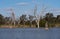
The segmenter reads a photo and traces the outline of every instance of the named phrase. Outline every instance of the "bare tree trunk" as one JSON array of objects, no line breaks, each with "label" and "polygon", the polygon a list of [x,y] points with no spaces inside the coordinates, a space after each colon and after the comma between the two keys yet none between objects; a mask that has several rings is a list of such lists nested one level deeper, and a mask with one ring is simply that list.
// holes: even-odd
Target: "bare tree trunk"
[{"label": "bare tree trunk", "polygon": [[46,30],[48,30],[48,22],[46,22],[45,27]]},{"label": "bare tree trunk", "polygon": [[37,26],[39,29],[39,20],[36,20]]}]

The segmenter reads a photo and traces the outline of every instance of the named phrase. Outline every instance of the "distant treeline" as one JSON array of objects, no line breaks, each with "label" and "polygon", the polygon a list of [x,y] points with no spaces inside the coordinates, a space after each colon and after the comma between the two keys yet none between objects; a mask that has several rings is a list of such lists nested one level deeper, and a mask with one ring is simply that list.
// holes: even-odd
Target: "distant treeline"
[{"label": "distant treeline", "polygon": [[[40,27],[45,27],[45,23],[48,22],[48,26],[51,27],[60,27],[60,15],[56,15],[58,16],[54,17],[53,13],[46,13],[45,16],[41,17],[40,15],[39,24]],[[35,27],[36,28],[37,27],[37,23],[36,20],[37,20],[33,15],[29,15],[28,18],[26,15],[22,15],[18,18],[17,16],[18,19],[15,19],[15,26],[22,27]],[[11,17],[4,17],[1,13],[0,15],[0,25],[12,25],[13,27],[13,25],[14,19],[13,21]]]}]

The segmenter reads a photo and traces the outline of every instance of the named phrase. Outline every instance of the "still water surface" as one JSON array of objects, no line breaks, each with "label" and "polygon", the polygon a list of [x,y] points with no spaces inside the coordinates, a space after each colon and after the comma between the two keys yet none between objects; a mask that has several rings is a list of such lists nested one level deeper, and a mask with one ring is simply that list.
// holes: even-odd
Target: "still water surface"
[{"label": "still water surface", "polygon": [[16,28],[12,29],[6,28],[0,28],[0,39],[60,39],[60,28],[51,28],[48,30],[46,30],[42,28],[38,29],[39,28]]}]

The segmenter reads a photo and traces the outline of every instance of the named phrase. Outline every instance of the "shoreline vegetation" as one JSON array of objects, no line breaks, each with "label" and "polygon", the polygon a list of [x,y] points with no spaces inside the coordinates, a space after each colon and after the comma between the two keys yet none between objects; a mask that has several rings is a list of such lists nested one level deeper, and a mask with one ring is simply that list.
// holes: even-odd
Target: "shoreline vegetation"
[{"label": "shoreline vegetation", "polygon": [[[31,15],[30,14],[28,18],[26,15],[22,15],[17,19],[15,21],[14,17],[13,19],[10,17],[4,17],[1,13],[0,16],[0,28],[43,28],[47,27],[47,28],[60,27],[60,15],[57,15],[57,17],[53,17],[55,16],[51,13],[46,13],[46,15],[42,17],[41,18],[41,15],[39,19],[35,19],[37,18]],[[47,23],[47,24],[46,25],[46,23]]]}]

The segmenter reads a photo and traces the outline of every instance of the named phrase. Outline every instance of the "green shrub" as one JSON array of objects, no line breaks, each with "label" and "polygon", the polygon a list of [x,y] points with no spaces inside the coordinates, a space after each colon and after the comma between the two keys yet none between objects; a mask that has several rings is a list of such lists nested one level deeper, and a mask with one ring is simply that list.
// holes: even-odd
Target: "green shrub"
[{"label": "green shrub", "polygon": [[41,27],[45,27],[45,25],[46,21],[44,20],[40,20],[39,26]]}]

